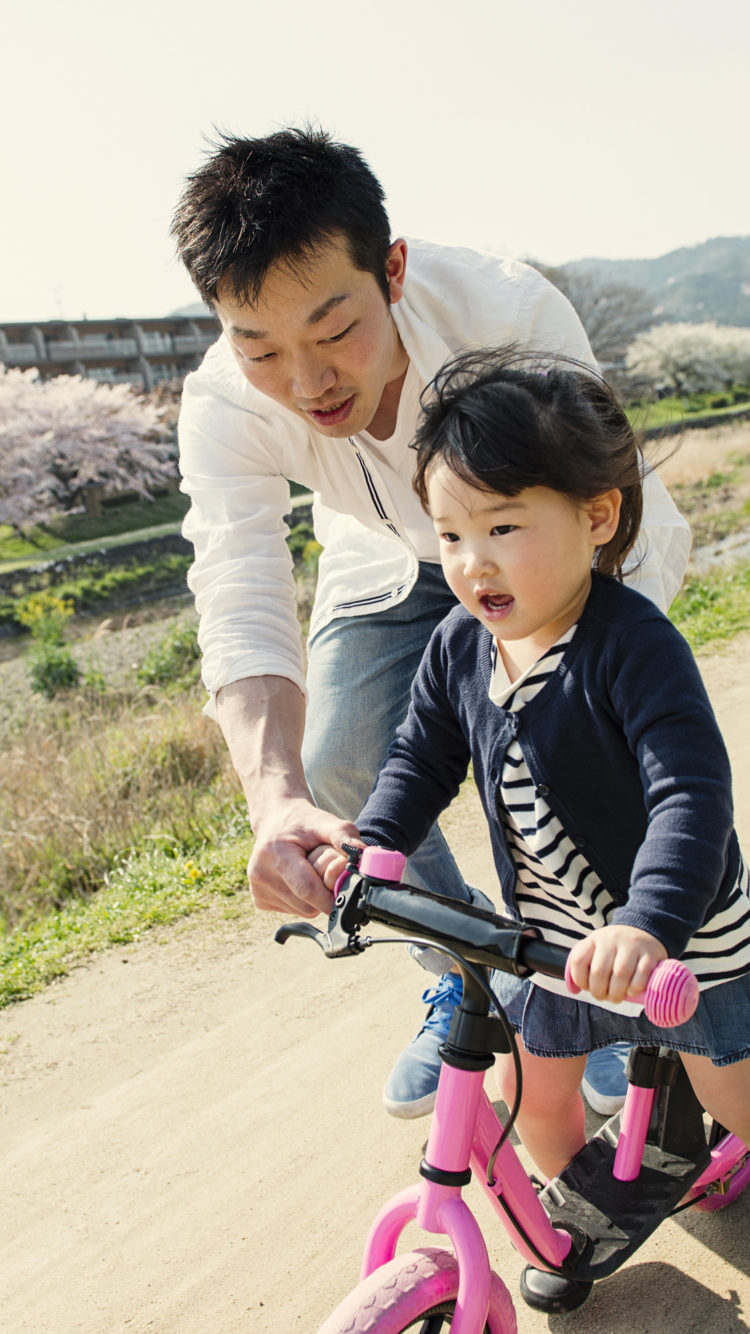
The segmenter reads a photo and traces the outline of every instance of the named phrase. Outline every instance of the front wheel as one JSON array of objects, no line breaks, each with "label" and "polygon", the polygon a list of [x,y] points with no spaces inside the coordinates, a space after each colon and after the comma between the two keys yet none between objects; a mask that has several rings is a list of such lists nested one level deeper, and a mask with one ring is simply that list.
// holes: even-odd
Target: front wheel
[{"label": "front wheel", "polygon": [[[451,1328],[458,1291],[458,1268],[454,1255],[436,1248],[423,1248],[398,1257],[378,1269],[366,1279],[342,1302],[319,1330],[319,1334],[401,1334],[409,1329],[415,1334],[439,1334]],[[489,1312],[481,1334],[516,1334],[517,1326],[513,1305],[508,1289],[493,1272]]]}]

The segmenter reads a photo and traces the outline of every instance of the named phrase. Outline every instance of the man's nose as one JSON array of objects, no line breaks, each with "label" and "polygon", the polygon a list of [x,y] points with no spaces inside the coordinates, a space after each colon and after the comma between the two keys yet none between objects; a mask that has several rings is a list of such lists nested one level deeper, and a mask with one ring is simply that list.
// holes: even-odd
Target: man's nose
[{"label": "man's nose", "polygon": [[333,388],[336,382],[336,372],[331,366],[312,358],[301,358],[294,365],[291,380],[291,390],[294,397],[300,400],[315,400]]}]

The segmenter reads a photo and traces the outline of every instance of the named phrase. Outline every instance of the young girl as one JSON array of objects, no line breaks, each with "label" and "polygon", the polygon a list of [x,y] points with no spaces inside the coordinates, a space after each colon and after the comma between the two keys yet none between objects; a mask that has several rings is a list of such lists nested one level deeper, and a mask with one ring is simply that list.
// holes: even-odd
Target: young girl
[{"label": "young girl", "polygon": [[[509,351],[464,354],[440,373],[418,429],[415,487],[438,532],[445,578],[461,603],[435,630],[414,683],[410,710],[357,824],[363,838],[411,854],[458,790],[470,760],[489,824],[505,912],[540,928],[545,938],[572,948],[571,975],[584,994],[573,999],[561,983],[497,973],[492,982],[521,1040],[524,1089],[517,1130],[536,1163],[547,1176],[555,1175],[586,1141],[580,1085],[587,1052],[619,1040],[679,1048],[697,1096],[711,1116],[750,1144],[750,893],[733,822],[730,769],[725,748],[690,649],[664,615],[647,599],[619,581],[637,536],[641,512],[642,461],[632,430],[614,395],[601,380],[566,363],[529,370]],[[675,1029],[658,1030],[627,997],[643,989],[654,966],[667,955],[684,959],[700,979],[701,999],[695,1018]],[[513,1101],[512,1061],[497,1059],[501,1095]]]}]

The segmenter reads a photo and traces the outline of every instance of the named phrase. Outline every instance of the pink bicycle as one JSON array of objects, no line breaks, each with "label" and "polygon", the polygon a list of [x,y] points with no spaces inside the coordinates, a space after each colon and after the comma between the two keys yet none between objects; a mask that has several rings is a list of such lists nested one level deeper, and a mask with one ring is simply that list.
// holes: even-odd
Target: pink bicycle
[{"label": "pink bicycle", "polygon": [[[326,933],[305,922],[283,925],[274,937],[282,944],[291,934],[313,938],[330,958],[355,955],[377,942],[361,933],[367,922],[379,922],[421,944],[437,945],[460,966],[465,989],[441,1052],[443,1064],[419,1183],[394,1196],[377,1215],[366,1242],[359,1284],[324,1323],[318,1334],[399,1334],[409,1328],[419,1334],[514,1334],[517,1328],[513,1302],[504,1282],[492,1271],[482,1231],[462,1193],[474,1173],[517,1249],[531,1266],[573,1279],[568,1310],[582,1303],[594,1281],[612,1274],[669,1215],[685,1208],[718,1209],[734,1200],[750,1180],[750,1153],[742,1142],[714,1123],[706,1134],[703,1114],[676,1053],[667,1048],[634,1048],[629,1061],[629,1089],[624,1110],[607,1122],[557,1177],[540,1190],[525,1171],[508,1137],[523,1096],[514,1034],[492,994],[489,970],[497,968],[523,975],[536,971],[563,978],[568,954],[506,918],[399,883],[405,858],[382,849],[346,849],[350,862],[339,880]],[[675,960],[665,960],[655,971],[642,998],[647,1016],[662,1028],[686,1022],[698,1004],[697,983],[689,969]],[[484,1076],[498,1051],[514,1052],[518,1082],[516,1097],[505,1125],[501,1125],[484,1089]],[[427,1233],[448,1236],[450,1249],[427,1247],[396,1255],[400,1234],[412,1219]]]}]

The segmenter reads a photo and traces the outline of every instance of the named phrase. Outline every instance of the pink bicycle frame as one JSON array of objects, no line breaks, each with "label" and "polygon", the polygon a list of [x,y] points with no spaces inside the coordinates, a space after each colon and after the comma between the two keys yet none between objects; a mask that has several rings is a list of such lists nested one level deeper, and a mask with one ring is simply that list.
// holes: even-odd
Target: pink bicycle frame
[{"label": "pink bicycle frame", "polygon": [[365,1247],[361,1278],[365,1278],[395,1256],[398,1240],[407,1223],[414,1220],[425,1232],[447,1234],[459,1263],[459,1288],[452,1330],[456,1334],[473,1334],[484,1327],[490,1302],[492,1274],[482,1231],[461,1194],[470,1164],[520,1252],[531,1264],[539,1265],[539,1258],[510,1223],[497,1200],[506,1196],[516,1217],[534,1246],[555,1268],[562,1262],[572,1246],[569,1234],[553,1227],[512,1145],[507,1140],[496,1159],[494,1185],[487,1184],[487,1166],[502,1129],[483,1087],[484,1071],[466,1071],[448,1065],[442,1069],[425,1157],[435,1174],[463,1177],[464,1183],[449,1184],[426,1179],[394,1196],[379,1213],[372,1226]]}]

